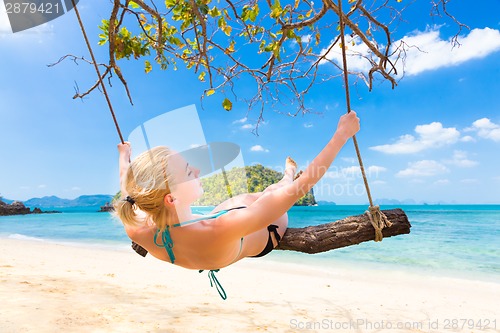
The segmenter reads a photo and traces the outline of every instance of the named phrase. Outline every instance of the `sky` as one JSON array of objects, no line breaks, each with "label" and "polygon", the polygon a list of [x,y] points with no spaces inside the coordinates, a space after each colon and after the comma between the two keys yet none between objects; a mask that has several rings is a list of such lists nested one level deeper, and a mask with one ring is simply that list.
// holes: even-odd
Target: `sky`
[{"label": "sky", "polygon": [[[371,92],[360,82],[352,83],[352,107],[361,118],[361,129],[357,137],[374,200],[389,199],[419,203],[500,204],[500,39],[499,1],[487,0],[465,6],[456,0],[450,3],[450,11],[471,29],[460,32],[460,47],[453,47],[450,40],[458,29],[449,21],[429,17],[430,4],[424,1],[417,2],[408,9],[393,36],[417,47],[408,51],[404,77],[400,77],[395,90],[386,83],[377,82]],[[95,82],[95,72],[90,65],[66,61],[52,67],[47,66],[67,54],[89,57],[73,11],[43,25],[22,32],[12,33],[4,4],[0,1],[0,195],[9,199],[23,200],[51,195],[70,199],[89,194],[115,194],[119,187],[117,146],[119,139],[103,96],[96,92],[82,100],[71,99],[76,90],[83,91]],[[185,70],[144,73],[143,62],[120,62],[135,104],[130,105],[122,87],[115,78],[109,90],[119,124],[126,139],[142,123],[170,111],[191,105],[196,108],[206,142],[222,141],[233,142],[240,146],[245,165],[261,164],[281,172],[286,156],[292,156],[303,170],[333,135],[339,118],[346,110],[342,82],[338,80],[315,86],[305,98],[306,105],[315,112],[287,117],[285,106],[280,110],[266,109],[256,135],[254,130],[259,114],[258,110],[249,110],[245,102],[236,102],[230,112],[222,110],[218,98],[205,98],[202,106],[200,98],[207,86],[198,81],[196,74]],[[367,199],[352,142],[348,142],[322,180],[314,187],[316,199],[333,201],[339,204],[366,204]],[[109,15],[109,1],[81,0],[78,5],[99,62],[106,60],[106,47],[97,47],[99,23]],[[349,57],[349,69],[362,70],[367,67],[361,58]],[[350,50],[364,53],[363,48],[355,38]],[[331,52],[327,58],[337,61],[340,54]]]}]

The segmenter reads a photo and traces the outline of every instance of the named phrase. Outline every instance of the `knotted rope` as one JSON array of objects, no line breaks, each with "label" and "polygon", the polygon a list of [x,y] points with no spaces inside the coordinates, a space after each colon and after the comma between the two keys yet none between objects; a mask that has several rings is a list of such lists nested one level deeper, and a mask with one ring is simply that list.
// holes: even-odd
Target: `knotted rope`
[{"label": "knotted rope", "polygon": [[[390,227],[392,224],[387,218],[385,214],[381,211],[379,206],[374,206],[362,159],[355,134],[352,138],[355,148],[362,176],[370,205],[368,210],[365,212],[368,216],[375,230],[375,241],[377,242],[383,239],[382,229],[385,227]],[[345,39],[344,34],[344,26],[342,6],[342,0],[338,1],[339,18],[340,34],[342,54],[344,83],[346,96],[347,113],[351,112],[350,98],[348,74]]]}]

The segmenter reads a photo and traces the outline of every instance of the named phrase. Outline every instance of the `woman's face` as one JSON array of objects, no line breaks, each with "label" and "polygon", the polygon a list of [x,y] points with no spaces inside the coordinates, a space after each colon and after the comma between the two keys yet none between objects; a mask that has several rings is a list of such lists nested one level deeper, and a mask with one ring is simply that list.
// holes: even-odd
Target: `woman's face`
[{"label": "woman's face", "polygon": [[169,184],[172,195],[181,202],[186,204],[190,204],[200,198],[203,193],[203,189],[199,177],[200,170],[188,163],[180,153],[174,152],[174,154],[169,157],[168,167],[172,177],[172,180]]}]

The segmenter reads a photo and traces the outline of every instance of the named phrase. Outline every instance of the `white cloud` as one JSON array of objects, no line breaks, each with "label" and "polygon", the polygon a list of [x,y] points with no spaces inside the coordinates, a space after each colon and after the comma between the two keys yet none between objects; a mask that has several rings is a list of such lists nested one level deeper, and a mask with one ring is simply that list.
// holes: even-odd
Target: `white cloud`
[{"label": "white cloud", "polygon": [[360,174],[360,170],[359,166],[351,166],[349,167],[341,168],[340,170],[340,174],[343,175],[347,175],[354,176],[358,174]]},{"label": "white cloud", "polygon": [[440,179],[436,181],[433,183],[436,185],[446,185],[450,183],[451,182],[447,179]]},{"label": "white cloud", "polygon": [[378,173],[387,171],[387,169],[385,167],[373,165],[371,166],[370,166],[364,171],[367,171],[369,173]]},{"label": "white cloud", "polygon": [[[346,52],[347,57],[348,55],[348,66],[349,70],[354,70],[358,71],[367,72],[371,67],[366,57],[369,56],[370,51],[368,47],[357,36],[353,38],[349,35],[345,35],[345,39],[347,47]],[[330,46],[320,51],[322,55],[326,54],[325,58],[338,64],[342,64],[342,52],[341,48],[337,45],[332,47]],[[321,60],[320,65],[328,62],[325,60]],[[328,51],[331,47],[331,49],[328,53]]]},{"label": "white cloud", "polygon": [[246,117],[239,119],[232,122],[232,124],[242,124],[246,122],[247,121],[247,117]]},{"label": "white cloud", "polygon": [[464,184],[477,184],[478,182],[478,180],[476,179],[462,179],[460,182]]},{"label": "white cloud", "polygon": [[476,141],[472,136],[466,135],[468,136],[464,136],[459,140],[462,142],[474,142]]},{"label": "white cloud", "polygon": [[482,138],[490,139],[496,142],[500,142],[500,125],[493,123],[490,119],[486,118],[482,118],[473,122],[472,127],[468,129],[471,130],[476,131],[478,136]]},{"label": "white cloud", "polygon": [[48,187],[44,184],[42,184],[38,185],[39,190],[40,189]]},{"label": "white cloud", "polygon": [[444,128],[440,122],[432,122],[434,123],[423,125],[417,125],[415,131],[418,137],[408,134],[400,136],[396,143],[370,147],[370,149],[389,154],[407,154],[419,152],[426,149],[439,147],[452,144],[458,141],[460,133],[455,127],[448,128]]},{"label": "white cloud", "polygon": [[409,46],[417,46],[421,51],[416,48],[411,48],[406,52],[405,69],[406,74],[411,75],[416,75],[429,70],[433,70],[444,67],[448,67],[457,65],[473,59],[480,59],[496,51],[500,50],[500,31],[488,28],[471,30],[467,36],[461,36],[457,39],[461,45],[454,47],[450,41],[451,39],[444,40],[440,38],[438,27],[425,32],[418,32],[412,36],[401,38]]},{"label": "white cloud", "polygon": [[270,150],[266,149],[260,145],[255,145],[250,148],[250,151],[257,152],[270,152],[268,151]]},{"label": "white cloud", "polygon": [[305,123],[302,125],[306,128],[312,128],[313,126],[313,124],[311,123]]},{"label": "white cloud", "polygon": [[79,191],[82,189],[80,188],[81,187],[75,186],[71,188],[71,191]]},{"label": "white cloud", "polygon": [[451,160],[447,160],[443,161],[445,163],[455,165],[461,167],[467,168],[469,167],[473,167],[479,164],[477,161],[475,161],[468,159],[467,152],[458,150],[454,150],[453,156]]},{"label": "white cloud", "polygon": [[398,177],[423,177],[432,176],[448,172],[448,168],[442,164],[436,161],[432,160],[422,160],[417,162],[409,163],[408,168],[400,171],[395,175]]},{"label": "white cloud", "polygon": [[305,35],[301,37],[301,41],[302,43],[306,43],[306,44],[310,42],[312,38],[312,35],[310,34],[306,34],[308,35]]},{"label": "white cloud", "polygon": [[[50,34],[54,34],[54,26],[50,22],[42,24],[32,28],[15,33],[13,33],[7,13],[4,6],[3,1],[0,0],[0,38],[5,39],[15,40],[19,40],[29,36],[34,36],[38,38],[43,35]],[[42,42],[40,39],[38,42]]]},{"label": "white cloud", "polygon": [[0,11],[0,35],[7,34],[12,34],[12,29],[11,29],[8,17],[6,11],[4,11],[5,7],[4,6],[3,1],[0,1],[2,3],[0,6],[1,10]]},{"label": "white cloud", "polygon": [[250,129],[254,128],[254,126],[250,124],[247,124],[243,125],[239,128],[244,129]]},{"label": "white cloud", "polygon": [[[459,37],[458,40],[461,45],[454,47],[451,42],[451,38],[443,39],[440,36],[440,27],[436,26],[424,31],[417,31],[394,42],[391,52],[395,52],[397,47],[405,48],[406,57],[403,70],[403,62],[400,61],[396,63],[395,59],[391,59],[395,62],[400,74],[404,73],[407,75],[417,75],[425,71],[434,70],[445,67],[455,66],[473,59],[479,59],[499,50],[500,50],[500,31],[491,28],[477,29],[473,29],[468,35]],[[354,71],[367,72],[371,67],[367,58],[371,58],[371,51],[364,45],[359,37],[352,38],[348,35],[346,35],[347,52],[349,65],[349,69]],[[327,54],[326,58],[341,64],[341,50],[338,46],[334,46],[331,51]],[[329,48],[321,50],[321,54],[325,54]],[[386,45],[380,45],[381,49]]]}]

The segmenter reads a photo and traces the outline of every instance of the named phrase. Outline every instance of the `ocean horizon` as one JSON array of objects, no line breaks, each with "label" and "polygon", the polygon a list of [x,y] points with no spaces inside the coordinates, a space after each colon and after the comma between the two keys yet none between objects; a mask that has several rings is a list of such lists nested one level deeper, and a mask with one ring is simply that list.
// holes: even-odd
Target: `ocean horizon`
[{"label": "ocean horizon", "polygon": [[[325,267],[333,265],[350,265],[380,269],[402,270],[420,274],[432,274],[495,281],[500,277],[500,250],[498,244],[500,233],[500,204],[444,205],[382,205],[381,209],[403,208],[412,226],[410,234],[387,238],[380,242],[367,242],[357,245],[312,255],[290,251],[274,251],[265,259]],[[135,254],[130,248],[130,241],[124,231],[121,222],[109,213],[97,212],[99,206],[62,208],[52,207],[43,207],[44,210],[58,210],[62,212],[58,214],[35,214],[0,217],[0,238],[7,238],[127,251]],[[364,205],[322,205],[318,206],[295,206],[289,212],[289,227],[299,227],[328,223],[350,216],[363,214],[368,208]],[[207,213],[214,207],[208,206],[192,207],[198,213]]]}]

